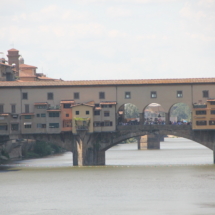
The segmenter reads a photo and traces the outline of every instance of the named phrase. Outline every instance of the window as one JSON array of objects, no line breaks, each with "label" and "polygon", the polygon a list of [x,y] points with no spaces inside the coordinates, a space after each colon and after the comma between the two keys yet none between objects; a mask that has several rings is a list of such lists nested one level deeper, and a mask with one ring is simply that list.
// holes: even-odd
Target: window
[{"label": "window", "polygon": [[27,124],[23,126],[25,127],[23,128],[31,128],[31,124]]},{"label": "window", "polygon": [[112,108],[112,105],[109,105],[109,108]]},{"label": "window", "polygon": [[214,120],[210,120],[209,123],[209,125],[215,125],[215,121]]},{"label": "window", "polygon": [[99,99],[105,99],[105,92],[99,92]]},{"label": "window", "polygon": [[200,126],[203,125],[207,125],[207,121],[196,121],[196,125]]},{"label": "window", "polygon": [[105,121],[104,124],[104,126],[112,126],[112,122],[110,121]]},{"label": "window", "polygon": [[72,127],[72,121],[70,120],[64,120],[63,123],[63,127]]},{"label": "window", "polygon": [[32,118],[31,115],[25,115],[24,118],[27,119],[31,119]]},{"label": "window", "polygon": [[8,130],[8,126],[6,124],[4,125],[0,125],[0,130]]},{"label": "window", "polygon": [[196,115],[206,115],[206,110],[202,110],[200,111],[196,111]]},{"label": "window", "polygon": [[49,128],[59,128],[59,123],[49,123]]},{"label": "window", "polygon": [[102,108],[108,108],[108,105],[101,105]]},{"label": "window", "polygon": [[211,105],[215,105],[215,101],[211,101],[210,103]]},{"label": "window", "polygon": [[182,91],[177,91],[177,98],[182,98],[183,96],[183,95]]},{"label": "window", "polygon": [[214,115],[215,114],[215,110],[211,110],[211,114]]},{"label": "window", "polygon": [[49,117],[59,117],[59,112],[49,112]]},{"label": "window", "polygon": [[109,117],[110,115],[109,111],[105,111],[104,113],[104,117]]},{"label": "window", "polygon": [[208,98],[209,96],[209,91],[205,90],[203,91],[201,92],[203,92],[203,96],[204,98]]},{"label": "window", "polygon": [[23,100],[27,100],[28,98],[28,93],[22,93],[22,98]]},{"label": "window", "polygon": [[54,98],[54,96],[52,92],[48,92],[50,93],[47,93],[47,99],[49,100],[53,100]]},{"label": "window", "polygon": [[37,117],[40,117],[40,114],[36,114]]},{"label": "window", "polygon": [[46,114],[45,113],[41,113],[41,117],[46,117]]},{"label": "window", "polygon": [[157,98],[157,92],[156,91],[152,91],[151,94],[151,98]]},{"label": "window", "polygon": [[71,107],[71,104],[63,104],[63,106],[66,110],[67,109]]},{"label": "window", "polygon": [[37,109],[46,109],[48,107],[45,105],[37,105],[37,107],[36,105]]},{"label": "window", "polygon": [[79,111],[76,111],[75,114],[78,115],[79,115]]},{"label": "window", "polygon": [[89,115],[89,111],[86,111],[86,115]]},{"label": "window", "polygon": [[18,131],[19,127],[19,124],[11,124],[11,130],[14,131]]},{"label": "window", "polygon": [[129,92],[125,92],[125,99],[130,99],[131,97],[131,93]]},{"label": "window", "polygon": [[100,111],[94,111],[94,115],[100,115]]},{"label": "window", "polygon": [[46,128],[46,124],[37,124],[37,128]]},{"label": "window", "polygon": [[100,127],[100,125],[101,127],[100,122],[94,122],[94,127]]},{"label": "window", "polygon": [[66,117],[69,117],[69,114],[66,114]]},{"label": "window", "polygon": [[80,98],[79,93],[80,92],[74,92],[74,99],[79,99]]},{"label": "window", "polygon": [[95,107],[100,107],[100,104],[99,103],[95,103]]},{"label": "window", "polygon": [[25,113],[29,113],[29,104],[25,104]]},{"label": "window", "polygon": [[16,106],[17,105],[13,104],[11,106],[11,113],[16,113]]},{"label": "window", "polygon": [[0,113],[4,113],[4,105],[0,105]]}]

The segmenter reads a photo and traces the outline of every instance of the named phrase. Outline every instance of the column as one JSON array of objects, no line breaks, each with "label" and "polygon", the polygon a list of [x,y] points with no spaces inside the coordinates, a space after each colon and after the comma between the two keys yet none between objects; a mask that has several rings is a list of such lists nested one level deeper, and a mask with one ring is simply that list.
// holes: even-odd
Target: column
[{"label": "column", "polygon": [[147,148],[147,144],[148,146],[147,142],[148,138],[147,139],[147,135],[142,136],[138,137],[138,150],[146,150]]},{"label": "column", "polygon": [[165,113],[165,125],[169,125],[170,117],[169,118],[169,113]]},{"label": "column", "polygon": [[148,140],[147,141],[148,145],[147,149],[160,149],[160,135],[156,135],[152,133],[153,134],[149,134],[148,136]]}]

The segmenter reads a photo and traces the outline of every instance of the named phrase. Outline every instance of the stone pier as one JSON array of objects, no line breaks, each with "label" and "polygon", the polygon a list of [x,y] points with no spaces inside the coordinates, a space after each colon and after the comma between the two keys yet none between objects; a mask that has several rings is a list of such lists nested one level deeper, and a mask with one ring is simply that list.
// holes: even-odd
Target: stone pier
[{"label": "stone pier", "polygon": [[80,131],[77,133],[79,134],[74,136],[73,155],[73,165],[76,166],[90,166],[101,165],[105,165],[105,151],[101,150],[100,149],[100,143],[98,142],[95,134],[90,134],[85,131]]},{"label": "stone pier", "polygon": [[151,149],[160,149],[160,135],[150,134],[148,135],[147,135],[139,137],[138,142],[138,150]]}]

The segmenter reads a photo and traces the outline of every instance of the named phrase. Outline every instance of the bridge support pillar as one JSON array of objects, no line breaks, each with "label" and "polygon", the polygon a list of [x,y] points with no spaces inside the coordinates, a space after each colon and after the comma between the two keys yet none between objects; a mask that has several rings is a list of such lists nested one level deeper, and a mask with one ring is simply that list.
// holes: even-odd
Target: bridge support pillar
[{"label": "bridge support pillar", "polygon": [[78,135],[75,136],[73,151],[73,165],[76,166],[88,166],[101,165],[105,165],[105,151],[100,151],[98,145],[99,144],[95,144],[95,134],[89,134],[85,131],[78,132]]},{"label": "bridge support pillar", "polygon": [[213,145],[213,162],[215,165],[215,142]]},{"label": "bridge support pillar", "polygon": [[151,149],[160,149],[160,135],[150,134],[148,135],[147,135],[139,137],[138,142],[138,150]]},{"label": "bridge support pillar", "polygon": [[147,140],[148,145],[147,149],[160,149],[160,135],[150,134],[148,136],[148,142]]},{"label": "bridge support pillar", "polygon": [[165,113],[165,124],[168,125],[169,125],[170,120],[170,116],[169,112],[167,113]]},{"label": "bridge support pillar", "polygon": [[147,144],[148,146],[147,142],[148,140],[147,135],[143,135],[145,136],[140,136],[138,139],[138,150],[143,150],[147,149]]},{"label": "bridge support pillar", "polygon": [[164,135],[160,135],[160,142],[164,142]]}]

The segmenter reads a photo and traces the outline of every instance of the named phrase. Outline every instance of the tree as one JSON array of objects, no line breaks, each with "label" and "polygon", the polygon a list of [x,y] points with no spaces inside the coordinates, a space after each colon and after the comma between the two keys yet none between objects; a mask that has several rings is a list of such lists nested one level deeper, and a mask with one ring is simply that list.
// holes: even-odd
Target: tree
[{"label": "tree", "polygon": [[187,105],[183,103],[180,103],[173,105],[170,112],[170,115],[178,118],[179,121],[184,120],[191,121],[191,111],[188,105]]},{"label": "tree", "polygon": [[125,112],[125,118],[139,118],[139,112],[138,108],[134,105],[130,103],[127,104],[126,103],[124,108]]}]

